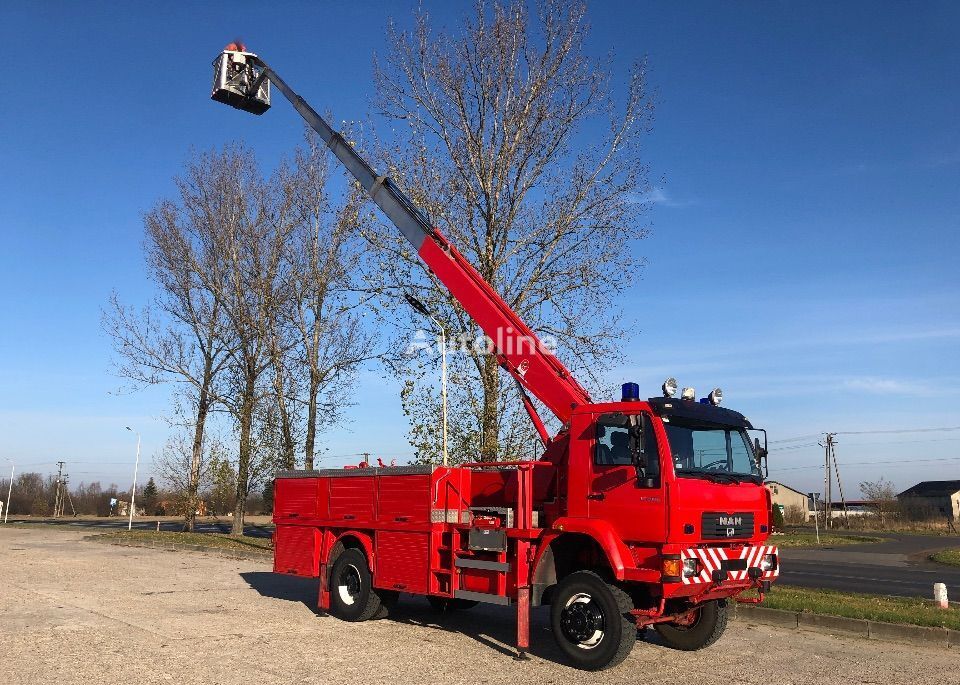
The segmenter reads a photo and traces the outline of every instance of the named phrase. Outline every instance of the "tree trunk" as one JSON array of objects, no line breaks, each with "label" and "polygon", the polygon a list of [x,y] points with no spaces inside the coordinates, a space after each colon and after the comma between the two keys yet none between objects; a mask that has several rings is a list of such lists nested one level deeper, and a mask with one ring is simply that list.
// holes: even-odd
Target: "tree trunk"
[{"label": "tree trunk", "polygon": [[202,459],[205,422],[209,412],[210,404],[209,388],[212,382],[213,372],[213,359],[208,357],[205,361],[203,379],[198,398],[197,407],[197,412],[192,450],[185,517],[184,529],[188,532],[193,532],[195,527],[196,512],[198,507],[198,494]]},{"label": "tree trunk", "polygon": [[239,454],[236,487],[236,501],[231,530],[231,535],[239,536],[243,535],[245,506],[249,488],[249,476],[252,441],[252,429],[256,387],[255,378],[248,375],[245,390],[245,395],[242,400],[240,418]]},{"label": "tree trunk", "polygon": [[280,423],[281,437],[282,461],[285,468],[289,470],[295,469],[295,447],[290,416],[287,409],[282,372],[282,361],[276,353],[274,359],[275,374],[274,386]]},{"label": "tree trunk", "polygon": [[496,357],[492,355],[488,355],[483,358],[482,375],[483,401],[481,419],[481,444],[480,457],[481,461],[493,461],[497,459],[498,453],[499,431],[498,400],[500,380],[499,373],[499,367]]},{"label": "tree trunk", "polygon": [[310,470],[314,468],[314,458],[317,415],[317,402],[319,387],[318,374],[311,370],[310,377],[310,384],[308,402],[308,413],[305,442],[305,469]]}]

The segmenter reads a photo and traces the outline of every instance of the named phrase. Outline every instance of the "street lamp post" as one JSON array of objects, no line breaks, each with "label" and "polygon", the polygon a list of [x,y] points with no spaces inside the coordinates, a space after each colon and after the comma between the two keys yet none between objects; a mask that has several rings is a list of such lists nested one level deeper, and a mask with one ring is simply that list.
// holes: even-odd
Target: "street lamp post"
[{"label": "street lamp post", "polygon": [[404,294],[404,298],[417,312],[430,319],[439,330],[441,346],[441,380],[442,420],[442,462],[443,466],[448,466],[447,431],[447,373],[445,328],[424,304],[410,294]]},{"label": "street lamp post", "polygon": [[4,523],[6,523],[8,518],[10,506],[10,502],[12,494],[12,486],[15,466],[12,460],[8,460],[11,464],[11,470],[10,479],[8,487],[8,495],[4,510]]},{"label": "street lamp post", "polygon": [[132,530],[132,523],[135,507],[135,494],[140,454],[141,438],[139,432],[135,431],[127,425],[126,430],[133,432],[137,435],[137,446],[135,467],[132,487],[131,492],[130,510],[129,513],[128,530]]}]

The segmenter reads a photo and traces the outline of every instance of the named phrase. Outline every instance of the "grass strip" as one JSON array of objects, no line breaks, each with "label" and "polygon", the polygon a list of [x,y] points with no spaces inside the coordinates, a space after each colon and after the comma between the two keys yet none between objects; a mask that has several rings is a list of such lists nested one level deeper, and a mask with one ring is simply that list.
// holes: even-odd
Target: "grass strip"
[{"label": "grass strip", "polygon": [[263,551],[268,552],[272,550],[272,542],[270,538],[241,537],[212,533],[206,533],[135,531],[116,531],[103,534],[101,537],[114,540],[156,544],[170,543],[188,545],[198,545],[228,550]]},{"label": "grass strip", "polygon": [[960,548],[955,548],[953,549],[947,549],[936,552],[930,556],[930,560],[940,563],[955,566],[960,566]]},{"label": "grass strip", "polygon": [[950,628],[960,631],[960,608],[941,609],[921,598],[897,597],[795,587],[776,584],[765,597],[762,607],[809,613],[820,614],[901,624]]},{"label": "grass strip", "polygon": [[[788,532],[783,535],[776,535],[769,538],[766,544],[774,544],[781,548],[802,547],[818,547],[817,536],[813,533],[804,533]],[[820,542],[819,547],[830,547],[883,542],[883,538],[855,535],[838,535],[823,533],[819,536]]]}]

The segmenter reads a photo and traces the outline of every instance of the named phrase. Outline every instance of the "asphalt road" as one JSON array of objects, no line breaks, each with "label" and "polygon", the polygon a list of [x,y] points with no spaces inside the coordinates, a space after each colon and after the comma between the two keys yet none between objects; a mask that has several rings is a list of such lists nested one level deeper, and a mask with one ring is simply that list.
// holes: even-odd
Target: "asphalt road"
[{"label": "asphalt road", "polygon": [[692,681],[700,685],[793,685],[912,684],[960,685],[956,654],[945,650],[733,622],[716,645],[698,652],[677,652],[652,641],[638,642],[624,664],[600,673],[579,672],[562,663],[543,608],[532,612],[530,661],[514,662],[515,613],[507,607],[483,605],[467,612],[437,614],[420,598],[404,597],[394,613],[385,620],[349,623],[315,613],[317,580],[275,575],[266,561],[226,559],[212,555],[92,544],[81,540],[87,531],[79,527],[0,526],[0,680],[4,685],[122,683],[145,685],[313,685],[364,683],[530,685],[609,685],[647,681],[668,683]]},{"label": "asphalt road", "polygon": [[[54,519],[11,518],[7,523],[26,523],[37,525],[63,526],[81,528],[92,528],[112,530],[128,529],[128,519],[120,517],[91,519],[85,518],[66,518]],[[194,532],[201,533],[229,533],[231,529],[231,522],[203,522],[197,521]],[[254,524],[247,524],[244,528],[244,535],[253,537],[264,538],[270,537],[272,533],[272,528]],[[132,522],[132,528],[138,530],[157,531],[157,519]],[[160,521],[160,531],[175,532],[182,530],[182,522],[178,520]]]},{"label": "asphalt road", "polygon": [[[927,558],[934,551],[948,547],[960,548],[960,537],[941,537],[901,534],[870,534],[887,539],[881,543],[842,546],[833,548],[786,548],[781,551],[781,582],[798,586],[890,595],[913,596],[933,598],[933,583],[942,582],[947,585],[949,597],[960,601],[960,568],[930,562]],[[775,544],[775,537],[769,541]]]}]

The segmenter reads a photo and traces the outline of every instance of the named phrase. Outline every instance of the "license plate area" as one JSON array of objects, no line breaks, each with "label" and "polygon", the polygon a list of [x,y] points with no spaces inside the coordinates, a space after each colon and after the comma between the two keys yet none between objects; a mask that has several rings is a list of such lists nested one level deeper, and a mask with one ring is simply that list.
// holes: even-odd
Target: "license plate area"
[{"label": "license plate area", "polygon": [[721,562],[720,570],[729,571],[742,571],[747,569],[747,559],[726,559]]}]

